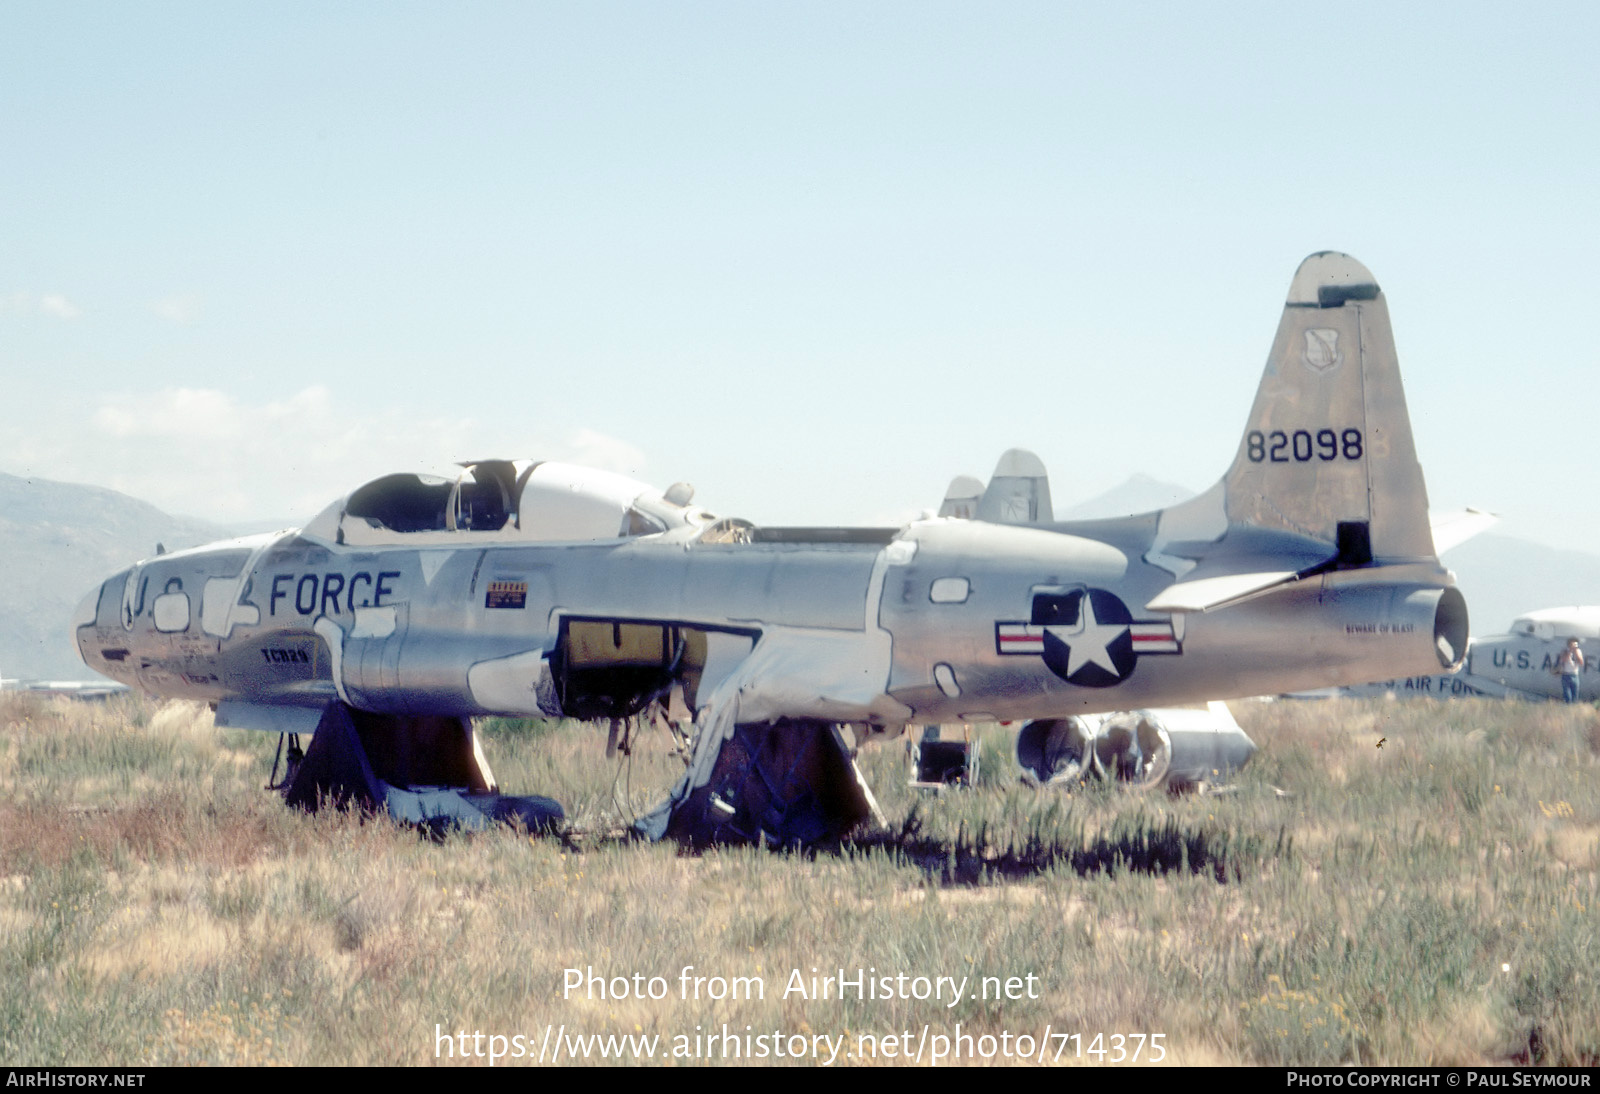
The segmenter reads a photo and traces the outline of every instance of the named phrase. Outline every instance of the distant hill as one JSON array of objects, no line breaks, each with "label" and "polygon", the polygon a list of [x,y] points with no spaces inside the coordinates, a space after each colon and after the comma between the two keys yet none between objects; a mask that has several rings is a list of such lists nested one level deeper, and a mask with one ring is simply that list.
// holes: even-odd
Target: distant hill
[{"label": "distant hill", "polygon": [[93,679],[68,635],[72,613],[84,596],[112,573],[155,553],[158,542],[171,551],[239,534],[239,530],[166,514],[146,503],[108,489],[0,474],[0,673],[7,678]]},{"label": "distant hill", "polygon": [[1193,491],[1178,485],[1162,482],[1143,474],[1134,474],[1122,484],[1100,495],[1057,512],[1057,519],[1065,521],[1102,519],[1144,513],[1168,507],[1195,496]]},{"label": "distant hill", "polygon": [[1600,604],[1600,555],[1545,546],[1534,542],[1501,535],[1483,534],[1445,553],[1442,560],[1455,574],[1468,604],[1471,634],[1481,636],[1505,633],[1514,617],[1542,608]]}]

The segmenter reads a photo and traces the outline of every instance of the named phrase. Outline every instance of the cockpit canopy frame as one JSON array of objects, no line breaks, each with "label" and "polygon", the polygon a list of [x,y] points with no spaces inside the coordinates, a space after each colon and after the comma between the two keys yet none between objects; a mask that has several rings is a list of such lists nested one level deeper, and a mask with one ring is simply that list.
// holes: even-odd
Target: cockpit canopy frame
[{"label": "cockpit canopy frame", "polygon": [[661,492],[619,474],[551,461],[488,459],[464,462],[445,474],[402,472],[377,477],[329,506],[303,529],[308,537],[354,546],[457,546],[470,542],[573,543],[615,540],[659,534],[677,527],[697,527],[713,519],[702,511],[665,498]]}]

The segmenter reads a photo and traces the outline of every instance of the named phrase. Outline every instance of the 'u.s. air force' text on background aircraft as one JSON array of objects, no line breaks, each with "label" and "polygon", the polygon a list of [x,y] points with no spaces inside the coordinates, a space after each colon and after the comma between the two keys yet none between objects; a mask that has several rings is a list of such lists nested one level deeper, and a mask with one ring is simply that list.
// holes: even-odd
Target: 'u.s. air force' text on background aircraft
[{"label": "'u.s. air force' text on background aircraft", "polygon": [[1559,659],[1569,640],[1577,639],[1584,661],[1579,677],[1578,702],[1600,702],[1600,606],[1574,606],[1539,610],[1517,617],[1508,633],[1470,639],[1464,665],[1457,674],[1431,674],[1397,678],[1317,692],[1314,697],[1333,695],[1363,697],[1390,694],[1406,697],[1448,698],[1487,697],[1555,701],[1563,699]]},{"label": "'u.s. air force' text on background aircraft", "polygon": [[[316,734],[287,792],[291,801],[314,802],[319,793],[362,796],[412,820],[510,811],[532,821],[559,814],[500,801],[469,721],[481,715],[552,715],[621,720],[666,703],[692,713],[697,735],[686,775],[641,827],[652,836],[818,839],[863,817],[870,801],[849,757],[853,742],[915,723],[1037,719],[1303,689],[1457,668],[1466,649],[1467,607],[1436,556],[1384,297],[1368,270],[1348,256],[1324,251],[1299,266],[1233,466],[1207,494],[1158,512],[1107,521],[1011,523],[935,518],[892,529],[761,528],[691,507],[686,487],[661,493],[612,475],[547,463],[478,460],[453,479],[402,474],[381,477],[333,504],[303,529],[154,557],[112,577],[83,601],[74,626],[89,667],[158,694],[216,702],[218,724]],[[1015,507],[1014,484],[999,474],[984,499]]]}]

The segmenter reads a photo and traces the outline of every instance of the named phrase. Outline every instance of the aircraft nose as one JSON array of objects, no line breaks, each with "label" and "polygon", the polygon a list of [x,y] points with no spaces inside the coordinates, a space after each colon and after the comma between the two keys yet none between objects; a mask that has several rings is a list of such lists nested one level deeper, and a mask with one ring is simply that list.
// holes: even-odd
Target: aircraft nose
[{"label": "aircraft nose", "polygon": [[104,585],[97,586],[86,594],[79,603],[72,616],[71,640],[80,657],[88,664],[91,642],[86,645],[80,638],[80,628],[96,623],[99,602]]},{"label": "aircraft nose", "polygon": [[75,640],[79,627],[95,623],[97,618],[98,604],[103,586],[97,585],[82,598],[73,614],[72,621],[72,632]]}]

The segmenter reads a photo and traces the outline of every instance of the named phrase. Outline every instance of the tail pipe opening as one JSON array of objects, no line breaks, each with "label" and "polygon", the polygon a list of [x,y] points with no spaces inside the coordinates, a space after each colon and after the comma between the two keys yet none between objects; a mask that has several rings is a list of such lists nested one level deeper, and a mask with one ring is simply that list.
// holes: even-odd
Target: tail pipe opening
[{"label": "tail pipe opening", "polygon": [[1111,715],[1102,726],[1095,744],[1094,761],[1096,769],[1102,778],[1143,787],[1157,786],[1164,782],[1172,762],[1172,741],[1166,729],[1157,718],[1144,710]]},{"label": "tail pipe opening", "polygon": [[1454,671],[1462,666],[1466,655],[1469,630],[1468,612],[1464,597],[1456,587],[1443,589],[1435,609],[1433,632],[1435,650],[1441,666],[1447,671]]},{"label": "tail pipe opening", "polygon": [[1094,774],[1102,779],[1142,787],[1160,785],[1166,778],[1172,763],[1173,743],[1161,721],[1144,710],[1118,713],[1091,720],[1074,717],[1028,721],[1019,732],[1016,742],[1016,756],[1025,781],[1033,785],[1068,787]]},{"label": "tail pipe opening", "polygon": [[1016,741],[1016,756],[1025,780],[1036,785],[1068,785],[1080,781],[1094,768],[1095,731],[1079,717],[1028,721],[1019,732]]}]

